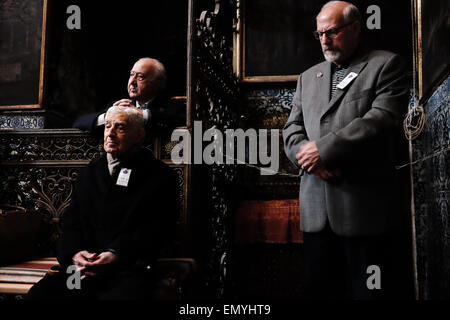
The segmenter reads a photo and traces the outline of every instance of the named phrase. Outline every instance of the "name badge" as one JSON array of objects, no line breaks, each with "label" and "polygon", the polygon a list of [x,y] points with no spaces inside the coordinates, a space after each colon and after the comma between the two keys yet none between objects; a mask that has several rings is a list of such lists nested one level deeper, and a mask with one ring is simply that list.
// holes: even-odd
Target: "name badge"
[{"label": "name badge", "polygon": [[131,169],[123,168],[122,168],[119,174],[116,184],[122,186],[127,187],[130,177],[131,173]]},{"label": "name badge", "polygon": [[343,89],[357,77],[358,75],[357,73],[351,72],[337,85],[337,88],[342,89]]}]

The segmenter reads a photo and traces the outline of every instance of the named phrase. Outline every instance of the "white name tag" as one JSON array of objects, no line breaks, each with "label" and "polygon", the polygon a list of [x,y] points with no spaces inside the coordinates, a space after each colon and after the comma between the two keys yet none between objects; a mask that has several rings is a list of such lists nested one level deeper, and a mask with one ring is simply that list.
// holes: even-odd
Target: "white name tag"
[{"label": "white name tag", "polygon": [[342,89],[343,89],[357,77],[358,75],[357,73],[351,72],[337,85],[337,88]]},{"label": "white name tag", "polygon": [[122,168],[119,174],[116,184],[122,186],[127,187],[130,177],[131,173],[131,169],[123,168]]}]

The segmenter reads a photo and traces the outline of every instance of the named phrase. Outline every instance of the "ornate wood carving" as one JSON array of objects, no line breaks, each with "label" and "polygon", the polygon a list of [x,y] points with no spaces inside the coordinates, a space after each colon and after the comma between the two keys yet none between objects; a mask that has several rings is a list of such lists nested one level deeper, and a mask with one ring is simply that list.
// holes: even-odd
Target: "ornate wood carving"
[{"label": "ornate wood carving", "polygon": [[0,176],[2,194],[0,198],[0,203],[7,204],[20,205],[30,211],[39,212],[48,222],[58,222],[63,213],[70,203],[73,187],[79,168],[86,165],[91,160],[100,156],[103,150],[99,140],[89,135],[73,129],[61,129],[57,130],[33,130],[0,132],[0,165],[1,169]]},{"label": "ornate wood carving", "polygon": [[50,222],[58,222],[64,211],[69,205],[73,190],[73,185],[77,177],[79,167],[30,167],[8,166],[3,168],[0,175],[2,183],[2,196],[0,199],[1,203],[12,204],[21,206],[27,209],[27,211],[38,211]]},{"label": "ornate wood carving", "polygon": [[[0,203],[24,207],[29,212],[39,212],[46,221],[54,223],[56,229],[52,238],[56,239],[60,233],[58,222],[65,210],[69,206],[74,186],[80,168],[86,165],[92,160],[101,156],[103,149],[101,140],[81,131],[72,129],[63,129],[53,130],[46,130],[8,131],[0,132]],[[180,191],[179,198],[181,205],[181,211],[179,223],[181,229],[185,229],[187,201],[186,192],[187,167],[183,165],[175,165],[165,160],[176,172]],[[154,141],[145,147],[155,152],[154,146],[159,144]]]},{"label": "ornate wood carving", "polygon": [[4,164],[23,164],[27,161],[81,161],[86,163],[91,160],[99,157],[103,151],[101,140],[73,129],[64,129],[52,130],[49,129],[45,130],[37,130],[17,131],[3,132],[0,136],[0,161]]},{"label": "ornate wood carving", "polygon": [[[228,128],[236,128],[239,120],[238,110],[239,92],[238,81],[233,72],[233,19],[236,12],[236,1],[222,1],[216,0],[214,10],[202,11],[199,18],[195,22],[192,45],[192,71],[191,116],[193,121],[202,121],[202,127],[206,130],[213,127],[223,132]],[[231,193],[236,180],[237,172],[236,165],[214,165],[204,167],[203,174],[208,177],[209,184],[208,188],[212,194],[208,215],[211,238],[213,242],[210,246],[208,254],[206,284],[217,297],[223,296],[226,280],[227,251],[229,250],[229,219],[234,209]]]}]

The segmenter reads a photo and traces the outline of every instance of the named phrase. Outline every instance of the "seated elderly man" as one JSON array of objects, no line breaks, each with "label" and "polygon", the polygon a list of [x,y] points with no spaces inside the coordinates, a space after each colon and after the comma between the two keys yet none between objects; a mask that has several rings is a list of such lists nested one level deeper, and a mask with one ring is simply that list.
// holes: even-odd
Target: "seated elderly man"
[{"label": "seated elderly man", "polygon": [[[181,106],[174,101],[168,100],[168,92],[166,89],[167,76],[165,67],[159,60],[147,57],[138,59],[130,70],[127,86],[128,97],[114,102],[112,106],[123,106],[135,108],[143,115],[147,132],[159,133],[167,131],[177,126],[181,126],[186,123],[185,114],[185,105]],[[105,122],[105,112],[101,111],[96,113],[85,114],[77,118],[74,123],[73,127],[90,132],[96,135],[100,136]]]},{"label": "seated elderly man", "polygon": [[[83,298],[100,300],[111,299],[137,299],[144,298],[151,284],[149,274],[143,269],[169,249],[175,231],[178,212],[176,180],[172,170],[140,145],[145,136],[144,121],[142,114],[134,108],[114,106],[108,109],[105,119],[104,142],[105,155],[92,161],[87,167],[82,169],[78,177],[71,204],[62,219],[62,234],[58,259],[62,267],[59,275],[48,275],[32,288],[28,295],[28,299],[46,299]],[[67,280],[73,275],[65,271],[74,264],[81,273],[81,288],[70,289]]]}]

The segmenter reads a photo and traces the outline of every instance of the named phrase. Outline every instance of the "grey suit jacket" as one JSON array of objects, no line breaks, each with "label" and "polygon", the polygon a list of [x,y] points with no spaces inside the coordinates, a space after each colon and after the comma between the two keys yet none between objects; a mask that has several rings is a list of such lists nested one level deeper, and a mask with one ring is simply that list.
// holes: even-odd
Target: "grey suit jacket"
[{"label": "grey suit jacket", "polygon": [[[304,174],[301,179],[300,188],[301,229],[305,232],[317,232],[323,229],[328,218],[332,230],[337,234],[344,236],[376,235],[387,231],[399,213],[395,205],[396,178],[395,165],[395,133],[406,112],[408,100],[404,63],[398,55],[385,51],[373,51],[369,53],[357,54],[350,64],[347,74],[353,72],[359,75],[343,89],[338,89],[330,102],[331,70],[331,62],[321,62],[301,74],[299,78],[291,112],[283,131],[283,137],[287,156]],[[317,178],[312,174],[303,172],[297,163],[295,156],[301,146],[310,141],[316,141],[320,157],[328,170],[340,170],[340,176],[326,181]]]}]

